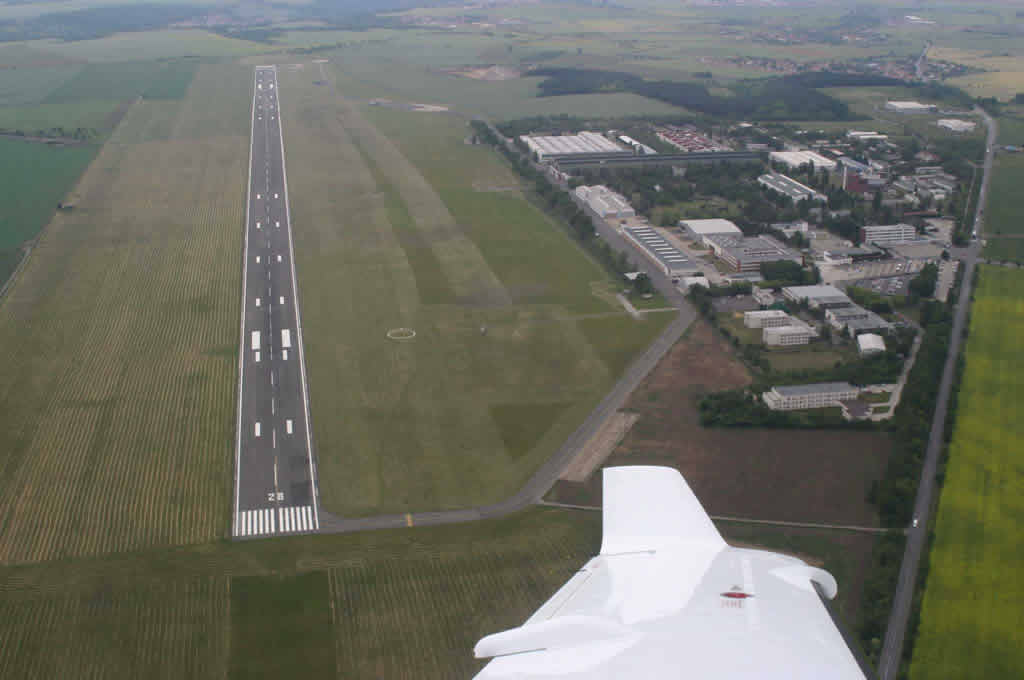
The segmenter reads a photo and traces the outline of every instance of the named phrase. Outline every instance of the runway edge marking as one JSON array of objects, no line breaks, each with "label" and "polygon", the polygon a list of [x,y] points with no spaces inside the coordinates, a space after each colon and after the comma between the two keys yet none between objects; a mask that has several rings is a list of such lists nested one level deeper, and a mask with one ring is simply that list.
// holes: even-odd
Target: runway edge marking
[{"label": "runway edge marking", "polygon": [[295,266],[295,257],[293,244],[285,153],[283,142],[283,132],[282,97],[275,64],[273,68],[274,81],[277,92],[279,135],[281,151],[282,174],[288,238],[290,266],[293,290],[296,331],[302,387],[307,447],[309,459],[310,479],[312,495],[313,529],[319,530],[318,503],[318,494],[313,459],[309,406],[302,334],[302,328],[299,298]]},{"label": "runway edge marking", "polygon": [[241,299],[238,383],[236,428],[235,493],[235,510],[232,525],[232,536],[238,536],[239,499],[240,493],[240,453],[242,433],[242,407],[244,374],[246,301],[247,285],[248,232],[250,217],[252,179],[252,161],[255,118],[255,108],[257,69],[254,69],[251,109],[250,146],[249,152],[248,177],[246,196],[246,213],[243,231],[243,248],[242,295]]}]

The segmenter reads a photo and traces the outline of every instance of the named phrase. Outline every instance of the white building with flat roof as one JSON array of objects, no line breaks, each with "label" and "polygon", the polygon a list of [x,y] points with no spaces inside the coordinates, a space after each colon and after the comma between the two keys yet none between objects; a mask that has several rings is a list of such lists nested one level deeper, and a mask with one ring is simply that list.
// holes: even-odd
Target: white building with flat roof
[{"label": "white building with flat roof", "polygon": [[769,153],[769,158],[771,162],[778,162],[790,168],[798,168],[809,163],[813,165],[816,170],[825,169],[830,171],[835,169],[836,165],[835,161],[829,159],[813,151],[807,150],[800,151],[774,151]]},{"label": "white building with flat roof", "polygon": [[770,310],[748,311],[744,312],[744,326],[751,328],[765,328],[789,325],[792,323],[792,318],[783,310],[772,309]]},{"label": "white building with flat roof", "polygon": [[788,325],[764,327],[762,333],[762,340],[765,345],[775,347],[804,345],[809,343],[811,339],[817,336],[817,332],[810,326],[795,319],[790,319]]},{"label": "white building with flat roof", "polygon": [[865,333],[857,336],[858,349],[861,356],[864,356],[884,352],[886,348],[884,340],[880,335],[869,333]]},{"label": "white building with flat roof", "polygon": [[840,402],[855,399],[860,395],[860,389],[845,382],[833,382],[787,386],[774,386],[770,391],[763,393],[762,398],[765,403],[770,409],[784,411],[823,408],[841,406]]},{"label": "white building with flat roof", "polygon": [[976,122],[957,119],[941,119],[936,122],[937,126],[956,132],[968,132],[973,130],[976,126]]},{"label": "white building with flat roof", "polygon": [[602,218],[626,218],[635,217],[635,211],[625,198],[606,187],[602,185],[576,187],[574,194],[583,201]]},{"label": "white building with flat roof", "polygon": [[726,219],[715,218],[711,219],[694,219],[680,220],[679,225],[685,235],[695,240],[705,246],[708,246],[705,237],[714,235],[725,234],[738,236],[742,236],[742,232],[734,223]]},{"label": "white building with flat roof", "polygon": [[887,101],[885,105],[885,110],[900,113],[929,113],[937,110],[937,106],[914,101]]},{"label": "white building with flat roof", "polygon": [[861,228],[861,235],[863,244],[872,244],[884,246],[902,244],[919,239],[917,229],[913,225],[902,223],[890,225],[869,225]]}]

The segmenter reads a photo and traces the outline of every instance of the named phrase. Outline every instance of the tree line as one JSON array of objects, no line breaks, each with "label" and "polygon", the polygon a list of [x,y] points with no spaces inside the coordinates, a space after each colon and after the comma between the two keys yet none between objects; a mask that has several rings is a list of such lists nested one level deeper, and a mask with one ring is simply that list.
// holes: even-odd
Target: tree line
[{"label": "tree line", "polygon": [[822,92],[818,88],[852,86],[892,85],[901,83],[892,79],[873,75],[821,72],[745,81],[732,85],[733,96],[713,95],[703,83],[644,79],[629,73],[592,69],[564,68],[543,68],[532,71],[531,75],[546,77],[539,85],[541,97],[619,91],[652,98],[708,116],[734,118],[753,118],[761,120],[855,120],[860,117],[852,113],[847,104]]},{"label": "tree line", "polygon": [[572,201],[567,192],[553,185],[545,175],[534,167],[528,156],[509,148],[484,121],[475,120],[470,123],[474,131],[475,141],[492,146],[498,150],[514,167],[546,208],[560,218],[572,237],[577,241],[608,270],[619,276],[634,270],[635,266],[624,252],[617,252],[604,241],[597,238],[592,220],[583,210]]}]

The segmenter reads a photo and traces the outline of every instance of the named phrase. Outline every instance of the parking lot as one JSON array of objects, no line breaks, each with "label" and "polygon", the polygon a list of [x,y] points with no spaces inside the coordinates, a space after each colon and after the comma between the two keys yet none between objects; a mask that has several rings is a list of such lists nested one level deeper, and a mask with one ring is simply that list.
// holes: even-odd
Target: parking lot
[{"label": "parking lot", "polygon": [[893,276],[881,278],[874,278],[860,279],[847,281],[848,285],[854,286],[867,289],[879,294],[887,296],[905,295],[907,294],[910,281],[914,278],[913,275],[905,275],[901,276]]}]

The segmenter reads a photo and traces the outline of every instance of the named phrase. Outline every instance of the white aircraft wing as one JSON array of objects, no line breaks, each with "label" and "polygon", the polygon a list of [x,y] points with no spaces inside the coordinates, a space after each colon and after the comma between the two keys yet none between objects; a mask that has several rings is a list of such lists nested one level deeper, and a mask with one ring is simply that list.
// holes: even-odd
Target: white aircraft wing
[{"label": "white aircraft wing", "polygon": [[830,574],[791,557],[763,551],[733,548],[726,544],[681,475],[670,467],[617,467],[604,470],[604,530],[601,551],[520,627],[480,639],[474,651],[478,658],[493,658],[477,676],[477,680],[570,680],[706,678],[721,680],[820,680],[863,680],[872,674],[841,633],[824,600],[834,598],[838,587]]}]

